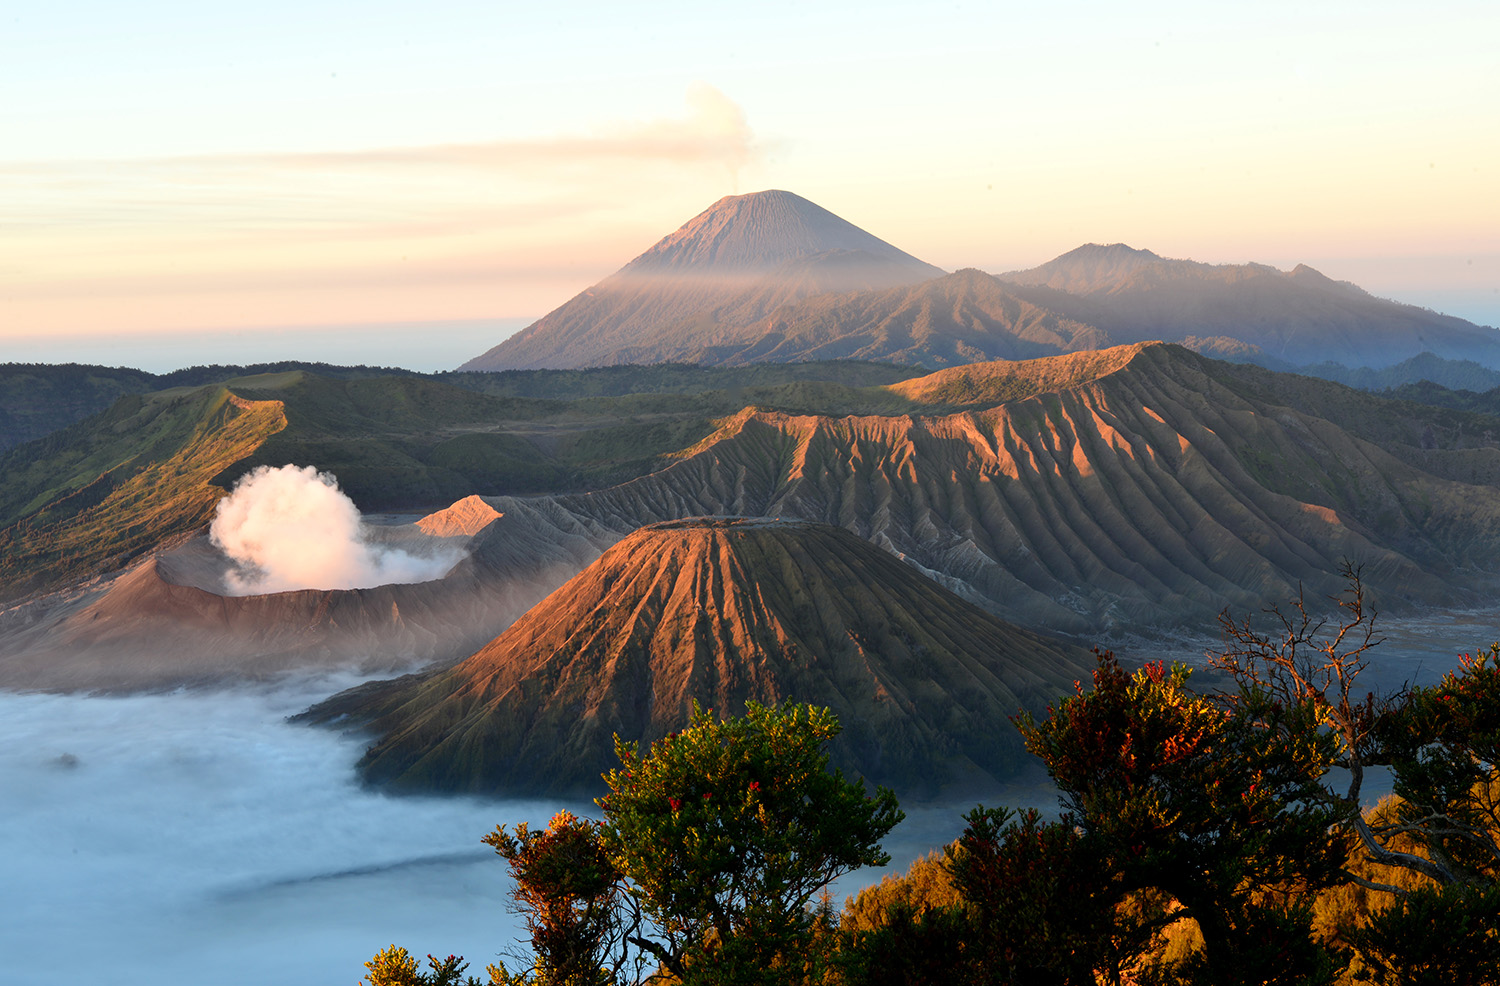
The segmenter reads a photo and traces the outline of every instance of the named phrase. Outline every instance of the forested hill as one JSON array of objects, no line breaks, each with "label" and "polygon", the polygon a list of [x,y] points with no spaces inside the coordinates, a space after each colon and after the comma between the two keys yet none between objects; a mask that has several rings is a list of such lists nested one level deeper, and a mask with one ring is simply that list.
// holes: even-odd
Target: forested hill
[{"label": "forested hill", "polygon": [[418,375],[411,371],[392,367],[346,366],[290,361],[243,366],[201,365],[158,374],[126,367],[109,367],[75,363],[59,364],[0,363],[0,451],[37,439],[112,407],[119,398],[179,387],[196,387],[251,375],[306,370],[328,377],[351,378],[390,375]]},{"label": "forested hill", "polygon": [[855,361],[765,364],[731,368],[706,368],[691,364],[624,365],[584,370],[419,373],[401,368],[288,361],[244,365],[201,365],[159,375],[130,368],[75,364],[0,363],[0,452],[45,436],[112,407],[119,398],[179,387],[197,387],[246,377],[304,371],[324,378],[345,380],[395,376],[424,378],[467,390],[503,397],[580,399],[638,394],[697,394],[709,391],[827,381],[853,387],[883,386],[922,374],[921,368]]}]

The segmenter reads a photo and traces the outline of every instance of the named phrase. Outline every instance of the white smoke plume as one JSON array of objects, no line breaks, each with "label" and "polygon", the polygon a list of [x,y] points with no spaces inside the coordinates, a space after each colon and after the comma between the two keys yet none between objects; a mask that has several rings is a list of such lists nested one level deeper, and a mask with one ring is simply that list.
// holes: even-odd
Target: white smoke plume
[{"label": "white smoke plume", "polygon": [[445,574],[463,555],[450,549],[426,557],[368,542],[360,511],[338,487],[336,477],[311,467],[288,465],[277,468],[262,465],[243,476],[220,504],[210,528],[210,540],[236,564],[225,580],[230,595],[247,595],[299,589],[344,589],[433,580]]}]

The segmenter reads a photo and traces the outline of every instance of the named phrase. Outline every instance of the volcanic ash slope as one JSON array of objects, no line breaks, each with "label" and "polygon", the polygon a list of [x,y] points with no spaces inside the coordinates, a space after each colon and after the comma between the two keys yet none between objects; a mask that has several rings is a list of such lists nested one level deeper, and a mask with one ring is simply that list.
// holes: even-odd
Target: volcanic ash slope
[{"label": "volcanic ash slope", "polygon": [[833,708],[845,729],[830,747],[835,765],[879,782],[931,792],[944,783],[983,783],[1009,775],[1023,756],[1010,715],[1066,692],[1087,672],[1087,652],[1002,622],[949,592],[892,556],[843,529],[799,522],[698,518],[646,527],[626,538],[468,660],[442,673],[371,684],[334,697],[306,714],[312,721],[363,721],[378,735],[359,766],[368,781],[411,790],[529,794],[598,791],[601,772],[615,764],[613,736],[645,744],[686,726],[694,700],[723,714],[739,714],[748,699],[770,704],[792,699]]},{"label": "volcanic ash slope", "polygon": [[[921,406],[953,412],[861,417],[804,416],[747,408],[665,470],[607,490],[526,500],[504,496],[487,500],[537,539],[589,539],[602,547],[644,524],[709,513],[773,516],[837,524],[899,556],[1005,620],[1081,635],[1146,625],[1210,627],[1224,606],[1243,613],[1292,598],[1303,585],[1310,597],[1336,594],[1341,560],[1364,564],[1365,583],[1384,612],[1403,605],[1481,605],[1500,571],[1500,450],[1485,433],[1495,422],[1392,401],[1321,381],[1210,360],[1175,345],[1142,344],[1041,360],[956,367],[890,388]],[[494,537],[475,549],[480,557],[500,546]],[[1420,443],[1430,428],[1436,449]]]}]

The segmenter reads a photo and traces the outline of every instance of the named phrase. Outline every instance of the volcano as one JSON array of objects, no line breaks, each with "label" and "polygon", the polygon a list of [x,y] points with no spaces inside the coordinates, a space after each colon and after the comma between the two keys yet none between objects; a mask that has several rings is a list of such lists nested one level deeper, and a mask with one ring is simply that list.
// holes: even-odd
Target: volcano
[{"label": "volcano", "polygon": [[[657,330],[701,317],[711,327],[713,310],[728,305],[743,319],[760,319],[779,306],[808,296],[894,288],[942,276],[945,272],[910,255],[802,197],[786,191],[772,190],[723,198],[613,274],[486,353],[462,365],[459,370],[567,368],[662,360]],[[699,346],[712,345],[711,333],[696,341]]]},{"label": "volcano", "polygon": [[1473,360],[1490,367],[1500,366],[1500,332],[1458,318],[1376,297],[1351,283],[1332,279],[1304,264],[1286,272],[1264,264],[1210,264],[1167,258],[1119,243],[1084,245],[1035,268],[998,275],[1019,297],[1060,317],[1091,325],[1121,344],[1152,340],[1180,341],[1207,354],[1246,358],[1276,367],[1309,365],[1329,361],[1352,367],[1393,365],[1426,352],[1448,359]]},{"label": "volcano", "polygon": [[698,518],[649,526],[631,534],[470,658],[442,673],[365,685],[332,698],[306,714],[311,720],[365,723],[378,737],[359,765],[366,780],[403,789],[548,795],[599,789],[601,772],[615,764],[613,737],[645,744],[686,726],[695,701],[724,714],[740,714],[747,699],[770,705],[790,699],[832,708],[845,729],[829,746],[835,766],[907,789],[988,782],[1012,774],[1025,755],[1008,716],[1061,695],[1086,674],[1088,656],[1081,648],[1012,626],[969,604],[890,555],[847,531],[826,525],[761,519]]}]

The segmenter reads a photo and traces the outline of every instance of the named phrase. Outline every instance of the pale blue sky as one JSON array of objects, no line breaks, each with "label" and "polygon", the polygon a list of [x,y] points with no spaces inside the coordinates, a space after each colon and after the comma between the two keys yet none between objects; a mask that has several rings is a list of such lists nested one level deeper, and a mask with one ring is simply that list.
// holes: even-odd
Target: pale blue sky
[{"label": "pale blue sky", "polygon": [[1033,265],[1084,242],[1120,242],[1208,262],[1308,263],[1379,293],[1500,323],[1500,6],[1493,3],[1021,4],[536,4],[456,2],[56,2],[13,6],[0,20],[0,346],[6,337],[539,315],[620,265],[724,194],[777,187],[796,191],[936,265],[1000,270]]}]

